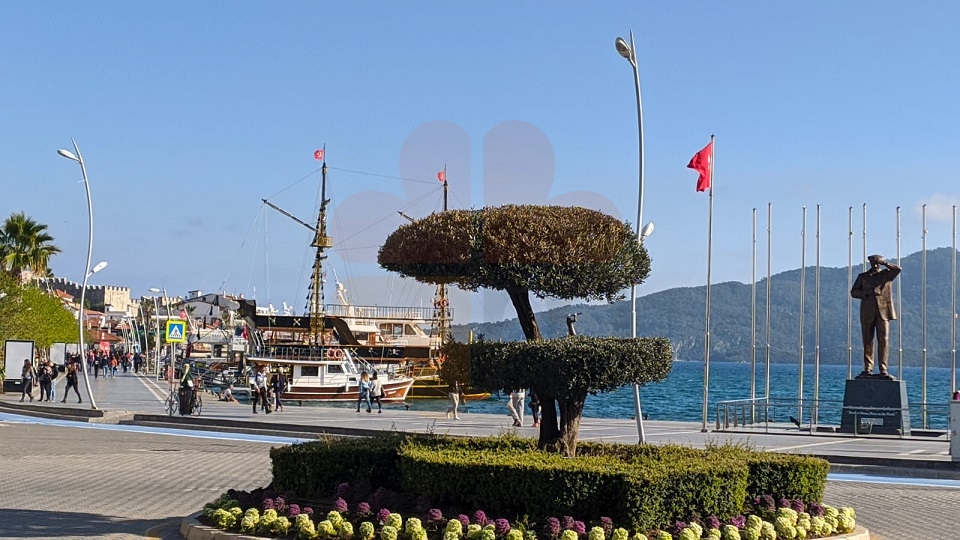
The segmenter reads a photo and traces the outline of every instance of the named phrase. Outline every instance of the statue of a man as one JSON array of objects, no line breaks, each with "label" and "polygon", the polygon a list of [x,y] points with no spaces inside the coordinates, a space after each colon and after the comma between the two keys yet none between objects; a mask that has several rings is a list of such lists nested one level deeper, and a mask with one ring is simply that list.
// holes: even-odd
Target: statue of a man
[{"label": "statue of a man", "polygon": [[864,370],[858,377],[871,376],[874,364],[874,334],[877,340],[877,359],[880,370],[880,376],[890,378],[888,371],[888,343],[889,321],[897,318],[891,292],[893,280],[900,274],[902,268],[885,260],[882,255],[872,255],[868,258],[871,268],[867,271],[859,274],[851,290],[851,296],[860,300],[860,317],[862,332]]}]

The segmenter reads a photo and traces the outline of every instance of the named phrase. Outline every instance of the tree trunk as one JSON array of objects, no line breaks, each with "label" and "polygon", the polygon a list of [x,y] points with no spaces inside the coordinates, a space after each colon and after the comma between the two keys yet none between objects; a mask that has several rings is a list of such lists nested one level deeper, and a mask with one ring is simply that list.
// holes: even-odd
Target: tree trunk
[{"label": "tree trunk", "polygon": [[517,313],[519,322],[524,333],[526,340],[530,341],[535,340],[541,340],[542,336],[530,303],[529,292],[527,289],[519,288],[507,288],[506,290],[513,304]]},{"label": "tree trunk", "polygon": [[560,428],[559,441],[562,445],[563,451],[567,457],[576,457],[576,447],[580,423],[586,398],[586,394],[571,399],[563,400],[558,402],[560,411]]}]

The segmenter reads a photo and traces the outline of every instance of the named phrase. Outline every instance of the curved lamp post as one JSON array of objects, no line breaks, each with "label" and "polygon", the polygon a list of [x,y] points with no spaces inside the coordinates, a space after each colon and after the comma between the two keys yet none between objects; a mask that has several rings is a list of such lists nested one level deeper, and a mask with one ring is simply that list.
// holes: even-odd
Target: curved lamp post
[{"label": "curved lamp post", "polygon": [[[159,310],[156,296],[153,296],[154,305],[155,307],[156,325],[157,329],[155,339],[155,362],[156,380],[160,381],[161,377],[159,369],[160,347],[160,321]],[[164,288],[162,292],[164,296],[164,305],[168,312],[168,319],[169,317],[169,308],[167,304],[167,296]],[[156,294],[161,292],[161,288],[148,288],[149,291]],[[171,365],[173,363],[171,359]]]},{"label": "curved lamp post", "polygon": [[[635,86],[637,102],[638,134],[639,150],[638,154],[639,174],[638,209],[636,224],[637,240],[641,242],[654,231],[652,222],[640,229],[643,222],[644,154],[642,108],[640,82],[633,35],[631,30],[629,44],[620,36],[614,41],[618,53],[626,59],[632,66],[635,78]],[[645,438],[639,388],[638,384],[633,385],[635,412],[640,445],[645,443]],[[631,337],[637,338],[636,283],[631,286]]]},{"label": "curved lamp post", "polygon": [[86,364],[86,353],[84,345],[84,306],[88,277],[108,266],[106,262],[101,262],[91,269],[91,264],[93,240],[93,219],[92,202],[88,178],[82,156],[74,139],[71,140],[75,149],[75,154],[67,150],[59,149],[57,153],[66,158],[76,162],[80,165],[85,186],[88,210],[88,247],[80,300],[78,321],[79,325],[79,341],[81,357],[81,368],[86,387],[91,409],[96,410],[97,408],[89,381],[88,370]]}]

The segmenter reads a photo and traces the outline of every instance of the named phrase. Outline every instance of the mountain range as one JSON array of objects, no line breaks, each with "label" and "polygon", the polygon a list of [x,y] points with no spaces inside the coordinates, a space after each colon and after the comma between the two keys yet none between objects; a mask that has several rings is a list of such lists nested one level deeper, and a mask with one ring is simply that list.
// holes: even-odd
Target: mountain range
[{"label": "mountain range", "polygon": [[[927,250],[926,293],[926,324],[921,317],[923,301],[922,251],[903,257],[895,287],[902,287],[902,311],[890,327],[890,364],[896,366],[899,346],[898,325],[902,325],[903,365],[918,366],[922,364],[925,332],[926,358],[929,366],[950,367],[952,357],[951,342],[952,325],[955,321],[951,308],[953,250],[949,247]],[[675,357],[681,360],[703,359],[705,330],[705,286],[668,289],[637,298],[637,336],[667,336],[673,344]],[[726,282],[711,285],[710,361],[746,362],[751,360],[751,285],[738,282]],[[821,363],[843,364],[847,363],[849,282],[847,268],[820,267],[819,356]],[[770,282],[770,354],[772,363],[798,362],[800,354],[800,308],[801,272],[799,268],[772,275]],[[584,304],[566,306],[536,313],[537,320],[545,339],[566,335],[566,314],[580,312],[576,326],[578,334],[602,336],[630,336],[630,301],[619,301],[607,305]],[[815,266],[805,269],[803,337],[805,362],[814,362],[816,337],[815,322],[816,313]],[[456,340],[465,341],[471,331],[488,339],[508,341],[524,339],[517,318],[504,321],[453,326],[453,333]],[[756,281],[756,359],[762,363],[766,354],[765,334],[767,278]],[[852,300],[852,357],[854,367],[859,366],[862,353],[859,318],[859,300]],[[853,270],[854,279],[862,268],[857,264]]]}]

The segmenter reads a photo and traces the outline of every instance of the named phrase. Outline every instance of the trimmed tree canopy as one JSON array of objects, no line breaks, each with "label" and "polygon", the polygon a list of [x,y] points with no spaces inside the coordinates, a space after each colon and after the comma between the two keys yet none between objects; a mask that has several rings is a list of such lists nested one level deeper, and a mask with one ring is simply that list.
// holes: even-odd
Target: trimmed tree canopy
[{"label": "trimmed tree canopy", "polygon": [[628,224],[601,212],[577,207],[509,205],[478,210],[455,210],[434,214],[402,227],[389,236],[380,250],[378,260],[383,268],[431,284],[455,284],[467,290],[485,288],[528,291],[539,297],[612,301],[620,298],[620,291],[644,280],[651,270],[649,257]]}]

